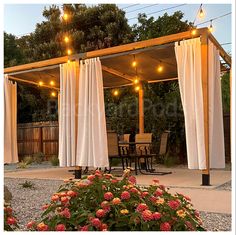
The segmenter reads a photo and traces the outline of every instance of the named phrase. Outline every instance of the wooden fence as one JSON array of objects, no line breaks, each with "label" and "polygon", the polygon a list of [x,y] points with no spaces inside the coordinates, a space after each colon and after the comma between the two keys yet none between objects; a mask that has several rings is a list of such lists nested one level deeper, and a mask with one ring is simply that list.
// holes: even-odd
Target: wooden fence
[{"label": "wooden fence", "polygon": [[53,121],[51,122],[40,122],[30,123],[18,124],[17,136],[18,140],[18,153],[20,158],[21,158],[27,155],[31,155],[35,153],[41,152],[45,154],[45,159],[49,159],[47,158],[53,155],[58,155],[58,145],[59,131],[58,122]]}]

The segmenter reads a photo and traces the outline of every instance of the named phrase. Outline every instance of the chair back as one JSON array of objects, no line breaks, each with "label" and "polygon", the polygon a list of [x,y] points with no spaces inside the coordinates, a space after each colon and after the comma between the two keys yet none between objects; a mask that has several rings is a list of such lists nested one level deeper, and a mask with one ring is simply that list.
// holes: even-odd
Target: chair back
[{"label": "chair back", "polygon": [[124,134],[123,137],[123,141],[125,142],[129,142],[130,134]]},{"label": "chair back", "polygon": [[118,137],[117,133],[113,132],[107,132],[107,136],[108,150],[108,156],[119,156],[119,150],[118,141]]},{"label": "chair back", "polygon": [[162,133],[160,143],[159,155],[163,155],[166,154],[168,141],[169,132],[167,131],[166,131]]},{"label": "chair back", "polygon": [[[150,144],[152,141],[152,133],[144,133],[140,134],[136,134],[135,137],[135,142],[138,143],[143,143],[141,144],[136,144],[136,152],[137,154],[141,154],[144,149],[148,150],[148,151],[150,150],[149,146],[150,148]],[[146,143],[148,144],[145,144]]]}]

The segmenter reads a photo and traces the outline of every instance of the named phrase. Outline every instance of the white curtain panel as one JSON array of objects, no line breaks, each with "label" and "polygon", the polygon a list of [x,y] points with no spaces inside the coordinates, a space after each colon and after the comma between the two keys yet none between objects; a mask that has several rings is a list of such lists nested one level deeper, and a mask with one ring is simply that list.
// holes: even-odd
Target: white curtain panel
[{"label": "white curtain panel", "polygon": [[4,163],[17,163],[18,161],[18,157],[17,138],[17,84],[13,82],[8,79],[8,75],[5,75],[4,80]]},{"label": "white curtain panel", "polygon": [[81,61],[80,66],[79,93],[78,120],[78,127],[77,150],[77,156],[76,163],[78,166],[99,167],[107,167],[109,164],[108,160],[107,137],[106,126],[105,111],[104,102],[103,83],[102,70],[101,63],[99,58],[94,58]]},{"label": "white curtain panel", "polygon": [[221,82],[220,75],[220,57],[219,52],[216,48],[214,44],[208,39],[208,65],[209,71],[208,69],[209,83],[209,145],[210,167],[213,168],[225,168],[225,159],[224,138],[223,116],[222,105]]},{"label": "white curtain panel", "polygon": [[181,41],[178,45],[178,42],[175,43],[175,51],[177,63],[178,74],[178,78],[182,103],[184,112],[185,119],[185,123],[186,141],[187,147],[188,169],[206,169],[205,147],[204,134],[204,123],[203,100],[202,87],[201,64],[201,45],[200,38]]},{"label": "white curtain panel", "polygon": [[60,84],[59,119],[59,158],[60,166],[65,167],[76,166],[76,147],[77,141],[76,143],[77,133],[77,121],[76,117],[77,113],[78,97],[79,70],[79,63],[75,61],[76,62],[70,62],[60,65]]}]

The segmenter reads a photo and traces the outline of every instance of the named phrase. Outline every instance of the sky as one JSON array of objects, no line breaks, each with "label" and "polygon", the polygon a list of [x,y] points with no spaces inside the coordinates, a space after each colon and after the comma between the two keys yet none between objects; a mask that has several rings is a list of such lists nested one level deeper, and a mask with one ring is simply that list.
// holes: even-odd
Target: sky
[{"label": "sky", "polygon": [[[7,33],[11,33],[19,37],[23,35],[34,31],[36,24],[41,22],[45,20],[42,14],[44,7],[48,7],[52,4],[4,4],[4,29]],[[138,13],[146,13],[149,17],[154,15],[154,18],[161,16],[166,12],[169,14],[173,14],[175,11],[180,10],[184,13],[184,20],[187,20],[193,22],[197,14],[200,4],[157,4],[153,5],[143,4],[117,4],[119,8],[123,8],[126,12],[126,17],[130,20],[127,22],[131,25],[137,22]],[[212,22],[214,29],[213,34],[219,42],[220,44],[231,43],[231,20],[232,14],[213,20]],[[230,13],[232,9],[230,4],[203,4],[203,9],[205,13],[204,19],[196,18],[195,25],[215,18],[225,14]],[[222,45],[227,52],[231,52],[231,44]],[[200,27],[208,27],[210,24],[210,22],[204,24],[198,26]],[[178,6],[172,9],[161,11],[162,9]]]}]

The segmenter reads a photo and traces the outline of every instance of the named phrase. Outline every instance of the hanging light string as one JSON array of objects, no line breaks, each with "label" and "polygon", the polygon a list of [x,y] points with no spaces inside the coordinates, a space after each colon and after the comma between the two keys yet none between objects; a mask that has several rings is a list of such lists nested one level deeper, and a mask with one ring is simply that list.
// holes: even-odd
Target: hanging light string
[{"label": "hanging light string", "polygon": [[157,5],[161,5],[159,4],[149,4],[149,5],[144,7],[138,8],[137,9],[126,12],[126,14],[127,14],[140,10],[152,7]]},{"label": "hanging light string", "polygon": [[213,18],[212,18],[209,20],[196,24],[196,26],[197,26],[207,23],[211,22],[212,23],[214,21],[229,15],[233,13],[232,12],[228,12],[230,13],[227,13],[223,15]]},{"label": "hanging light string", "polygon": [[200,5],[198,9],[197,13],[193,22],[193,25],[195,25],[195,23],[200,12],[201,10],[203,13],[202,5],[204,4],[200,4]]}]

